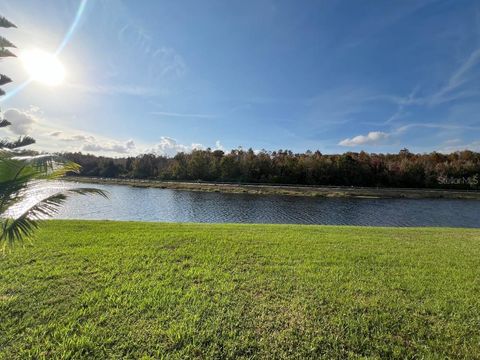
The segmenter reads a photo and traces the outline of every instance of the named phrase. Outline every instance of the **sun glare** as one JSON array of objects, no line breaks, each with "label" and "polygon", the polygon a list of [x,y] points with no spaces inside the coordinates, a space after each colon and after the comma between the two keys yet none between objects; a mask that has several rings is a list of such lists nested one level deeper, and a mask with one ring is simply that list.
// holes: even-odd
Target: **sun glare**
[{"label": "sun glare", "polygon": [[63,81],[65,77],[65,68],[55,55],[49,53],[41,50],[29,50],[21,54],[21,59],[24,66],[31,78],[33,80],[49,86],[53,86],[60,85]]}]

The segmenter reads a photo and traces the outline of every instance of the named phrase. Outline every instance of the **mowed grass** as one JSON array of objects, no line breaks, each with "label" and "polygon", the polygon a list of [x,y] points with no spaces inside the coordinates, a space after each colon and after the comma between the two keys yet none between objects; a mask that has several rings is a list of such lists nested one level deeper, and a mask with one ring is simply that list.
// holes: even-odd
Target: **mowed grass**
[{"label": "mowed grass", "polygon": [[219,225],[68,221],[49,221],[44,223],[33,244],[15,248],[0,258],[0,359],[50,358],[299,358],[480,358],[480,230],[424,228],[418,229],[266,225]]}]

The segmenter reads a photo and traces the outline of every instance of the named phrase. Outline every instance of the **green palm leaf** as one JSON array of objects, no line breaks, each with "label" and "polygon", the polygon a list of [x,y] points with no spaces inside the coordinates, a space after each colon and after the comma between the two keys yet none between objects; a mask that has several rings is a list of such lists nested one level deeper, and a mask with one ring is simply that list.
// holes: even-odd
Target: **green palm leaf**
[{"label": "green palm leaf", "polygon": [[5,127],[11,125],[11,124],[8,120],[4,119],[2,120],[0,120],[0,128]]},{"label": "green palm leaf", "polygon": [[39,201],[35,204],[26,209],[19,215],[14,218],[7,218],[3,220],[0,237],[0,243],[4,241],[9,244],[11,244],[16,241],[19,241],[26,237],[30,237],[38,226],[38,220],[49,217],[57,213],[63,204],[67,199],[69,195],[77,194],[82,195],[99,195],[108,198],[106,192],[95,188],[75,188],[61,191],[47,197]]},{"label": "green palm leaf", "polygon": [[46,180],[48,179],[52,180],[60,178],[70,173],[79,173],[81,166],[71,161],[65,160],[57,155],[45,154],[39,154],[41,155],[27,156],[16,156],[12,157],[12,161],[22,161],[25,165],[33,168],[39,174],[34,178]]},{"label": "green palm leaf", "polygon": [[0,47],[6,48],[8,47],[12,48],[16,48],[16,46],[8,40],[2,36],[0,36]]},{"label": "green palm leaf", "polygon": [[29,136],[24,136],[20,137],[16,140],[12,142],[7,141],[9,140],[4,140],[0,141],[0,148],[4,148],[15,149],[21,147],[27,146],[35,143],[35,140]]},{"label": "green palm leaf", "polygon": [[11,78],[8,77],[8,76],[1,74],[0,75],[0,86],[7,84],[11,82],[12,82]]},{"label": "green palm leaf", "polygon": [[80,168],[78,164],[64,160],[54,155],[46,154],[31,156],[17,156],[15,151],[0,149],[0,220],[1,226],[0,241],[5,246],[26,237],[30,237],[38,226],[38,219],[49,217],[57,212],[68,196],[75,194],[86,195],[93,194],[108,197],[104,191],[93,188],[75,188],[62,190],[35,203],[19,215],[9,217],[8,212],[31,198],[36,185],[42,184],[46,181],[60,178],[69,172],[78,172]]},{"label": "green palm leaf", "polygon": [[8,28],[13,27],[17,28],[16,27],[16,25],[15,25],[4,17],[2,16],[0,16],[0,27]]},{"label": "green palm leaf", "polygon": [[16,55],[9,50],[5,48],[0,48],[0,57],[16,57]]}]

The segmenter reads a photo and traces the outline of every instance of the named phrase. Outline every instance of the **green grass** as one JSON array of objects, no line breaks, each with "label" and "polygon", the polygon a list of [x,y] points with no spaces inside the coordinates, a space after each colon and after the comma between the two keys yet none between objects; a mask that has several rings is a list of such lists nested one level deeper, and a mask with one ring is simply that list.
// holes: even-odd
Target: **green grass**
[{"label": "green grass", "polygon": [[480,358],[480,230],[420,228],[418,229],[303,226],[275,225],[212,225],[63,221],[45,222],[32,245],[17,247],[0,258],[0,359],[53,358],[342,358]]}]

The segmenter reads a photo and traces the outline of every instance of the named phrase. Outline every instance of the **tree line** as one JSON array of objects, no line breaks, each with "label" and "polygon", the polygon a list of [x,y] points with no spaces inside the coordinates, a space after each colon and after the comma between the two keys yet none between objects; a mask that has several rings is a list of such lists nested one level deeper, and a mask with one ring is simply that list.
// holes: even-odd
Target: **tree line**
[{"label": "tree line", "polygon": [[208,149],[195,150],[190,153],[179,153],[173,157],[160,156],[152,154],[145,154],[134,157],[114,158],[78,153],[68,153],[62,154],[65,158],[81,165],[80,176],[188,181],[197,181],[315,185],[383,187],[449,188],[479,188],[480,160],[480,153],[466,150],[449,154],[434,152],[426,154],[415,154],[405,149],[396,154],[382,154],[349,152],[342,154],[326,155],[319,152],[294,153],[288,150],[282,150],[270,152],[237,149],[229,152]]}]

